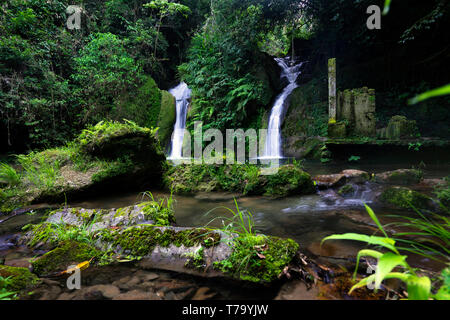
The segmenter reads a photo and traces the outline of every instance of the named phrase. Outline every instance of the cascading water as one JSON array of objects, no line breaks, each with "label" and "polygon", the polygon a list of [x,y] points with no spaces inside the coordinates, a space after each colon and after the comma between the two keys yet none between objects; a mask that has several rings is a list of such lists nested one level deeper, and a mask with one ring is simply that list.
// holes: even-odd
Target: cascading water
[{"label": "cascading water", "polygon": [[182,151],[184,135],[186,124],[186,118],[187,112],[189,105],[189,100],[191,97],[191,91],[188,87],[186,83],[182,82],[179,85],[169,90],[169,93],[175,97],[176,101],[176,122],[174,126],[174,130],[172,135],[171,146],[171,151],[168,159],[182,159]]},{"label": "cascading water", "polygon": [[263,158],[272,159],[279,159],[283,158],[282,149],[281,122],[286,104],[285,102],[294,89],[298,87],[296,80],[301,72],[300,69],[303,63],[292,64],[290,56],[285,58],[276,58],[275,60],[282,69],[281,76],[282,81],[285,77],[288,81],[288,84],[277,98],[272,109],[269,120],[268,130]]}]

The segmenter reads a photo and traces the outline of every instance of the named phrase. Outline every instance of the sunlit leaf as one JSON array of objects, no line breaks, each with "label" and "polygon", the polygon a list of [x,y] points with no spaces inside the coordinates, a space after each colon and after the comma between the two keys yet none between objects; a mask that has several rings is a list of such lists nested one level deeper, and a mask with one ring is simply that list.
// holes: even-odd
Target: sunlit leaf
[{"label": "sunlit leaf", "polygon": [[365,242],[372,245],[378,245],[386,248],[396,253],[397,253],[397,251],[394,245],[395,245],[395,240],[387,238],[375,236],[371,236],[359,234],[352,233],[348,233],[346,234],[336,235],[332,235],[323,239],[322,242],[329,240],[351,240]]},{"label": "sunlit leaf", "polygon": [[419,103],[430,98],[446,95],[450,94],[450,84],[448,84],[444,86],[436,89],[425,92],[409,100],[408,102],[410,105]]},{"label": "sunlit leaf", "polygon": [[408,299],[411,300],[428,300],[430,296],[431,286],[431,282],[429,278],[427,277],[410,277],[408,281],[407,280],[408,294]]},{"label": "sunlit leaf", "polygon": [[400,265],[406,267],[406,260],[407,256],[402,256],[389,252],[384,254],[379,258],[377,267],[375,275],[375,288],[379,290],[381,283],[388,274],[396,267]]}]

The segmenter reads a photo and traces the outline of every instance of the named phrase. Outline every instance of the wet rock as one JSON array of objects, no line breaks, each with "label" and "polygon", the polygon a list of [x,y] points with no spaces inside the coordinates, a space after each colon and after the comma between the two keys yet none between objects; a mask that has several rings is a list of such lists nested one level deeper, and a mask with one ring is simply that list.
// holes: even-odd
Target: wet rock
[{"label": "wet rock", "polygon": [[421,171],[414,169],[400,169],[398,170],[392,171],[376,174],[374,178],[374,182],[382,184],[403,185],[411,185],[419,183],[423,180],[423,174]]},{"label": "wet rock", "polygon": [[320,175],[313,178],[319,188],[320,189],[324,189],[342,186],[346,183],[346,179],[344,175],[342,174],[331,174],[329,175]]},{"label": "wet rock", "polygon": [[316,300],[319,293],[319,289],[315,286],[308,288],[304,282],[299,280],[294,280],[286,283],[282,286],[278,294],[275,298],[275,300]]},{"label": "wet rock", "polygon": [[37,276],[30,272],[27,268],[15,267],[0,265],[0,276],[4,278],[10,277],[11,280],[8,284],[6,288],[15,291],[19,291],[28,287],[32,287],[40,281]]},{"label": "wet rock", "polygon": [[48,288],[46,288],[44,293],[40,299],[41,300],[56,300],[59,296],[62,290],[61,289],[59,286],[52,286]]},{"label": "wet rock", "polygon": [[207,300],[212,298],[218,294],[216,292],[212,292],[210,288],[206,287],[202,287],[198,289],[195,294],[192,298],[192,300]]},{"label": "wet rock", "polygon": [[379,133],[380,138],[392,140],[408,138],[415,138],[419,132],[417,125],[415,120],[409,120],[404,116],[400,116],[398,115],[391,118],[387,127],[388,128],[381,129]]},{"label": "wet rock", "polygon": [[119,294],[119,295],[113,298],[113,300],[161,300],[161,297],[156,294],[152,292],[145,292],[137,290],[133,290],[128,292]]}]

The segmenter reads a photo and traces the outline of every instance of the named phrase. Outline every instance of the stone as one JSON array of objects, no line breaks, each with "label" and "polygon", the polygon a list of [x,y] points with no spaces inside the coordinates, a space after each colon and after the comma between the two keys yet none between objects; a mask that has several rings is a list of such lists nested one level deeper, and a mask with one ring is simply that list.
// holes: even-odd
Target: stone
[{"label": "stone", "polygon": [[383,203],[393,207],[406,209],[413,210],[411,205],[418,209],[427,209],[432,210],[436,209],[432,199],[429,197],[416,191],[403,187],[390,187],[382,192],[382,193],[378,199]]},{"label": "stone", "polygon": [[363,136],[372,137],[376,136],[376,120],[375,113],[376,109],[375,100],[375,90],[366,87],[359,89],[353,89],[354,101],[355,124],[354,133],[356,135]]},{"label": "stone", "polygon": [[192,298],[192,300],[207,300],[212,298],[218,294],[215,292],[211,292],[211,289],[207,287],[202,287],[198,289]]},{"label": "stone", "polygon": [[371,178],[367,172],[358,170],[345,170],[340,173],[336,174],[324,175],[319,175],[314,177],[313,179],[316,183],[316,184],[319,189],[323,189],[339,187],[343,186],[347,183],[361,184],[366,182]]},{"label": "stone", "polygon": [[328,127],[328,137],[331,138],[344,138],[347,136],[346,129],[346,124],[343,122],[329,122]]},{"label": "stone", "polygon": [[398,115],[391,118],[387,127],[385,131],[381,132],[381,138],[392,140],[400,139],[413,138],[417,137],[419,131],[415,120],[409,120],[404,116],[400,116]]}]

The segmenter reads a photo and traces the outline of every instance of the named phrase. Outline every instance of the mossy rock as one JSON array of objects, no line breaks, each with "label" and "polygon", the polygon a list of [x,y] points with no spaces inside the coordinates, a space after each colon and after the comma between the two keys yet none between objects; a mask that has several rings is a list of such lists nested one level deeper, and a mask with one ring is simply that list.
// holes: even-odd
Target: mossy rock
[{"label": "mossy rock", "polygon": [[[150,201],[141,203],[137,205],[123,208],[113,209],[94,209],[72,208],[57,210],[51,212],[45,222],[32,226],[30,231],[22,238],[22,242],[32,247],[40,243],[46,244],[50,246],[58,245],[61,232],[70,233],[76,235],[86,234],[87,230],[91,233],[107,228],[122,228],[144,223],[159,226],[168,226],[175,222],[174,212],[172,208],[168,206],[162,206],[158,202]],[[79,232],[80,228],[84,229],[84,232]]]},{"label": "mossy rock", "polygon": [[355,190],[354,186],[350,184],[346,184],[338,190],[338,194],[342,196],[346,196],[354,193],[355,191]]},{"label": "mossy rock", "polygon": [[315,192],[315,187],[310,175],[299,168],[293,165],[287,165],[280,167],[276,174],[267,176],[261,177],[264,182],[264,188],[265,192],[264,195],[279,197],[284,197],[292,195],[307,194],[311,194]]},{"label": "mossy rock", "polygon": [[103,121],[96,125],[85,130],[78,137],[75,142],[79,144],[81,151],[91,156],[107,159],[118,159],[125,156],[134,160],[140,160],[141,162],[148,160],[155,163],[164,161],[165,158],[156,137],[156,130],[141,127],[132,122],[128,121],[126,123]]},{"label": "mossy rock", "polygon": [[46,276],[67,270],[68,267],[74,265],[97,258],[101,257],[104,254],[92,246],[85,243],[81,243],[73,241],[69,241],[62,243],[55,249],[38,258],[32,262],[33,272],[40,276]]},{"label": "mossy rock", "polygon": [[20,291],[26,288],[32,287],[39,282],[38,277],[34,274],[30,272],[27,268],[15,267],[0,265],[0,276],[4,278],[11,277],[9,282],[6,288],[7,290],[16,291]]},{"label": "mossy rock", "polygon": [[401,116],[397,115],[397,116],[392,117],[385,131],[383,131],[384,136],[381,138],[392,140],[406,138],[413,138],[417,136],[419,132],[417,125],[415,120],[408,120],[405,116]]},{"label": "mossy rock", "polygon": [[328,137],[333,138],[345,138],[347,135],[346,124],[343,122],[330,122],[328,125]]},{"label": "mossy rock", "polygon": [[170,93],[166,91],[162,91],[161,102],[161,107],[157,125],[159,129],[157,135],[161,145],[163,148],[167,145],[170,140],[171,135],[173,131],[174,126],[176,119],[176,104],[175,99]]},{"label": "mossy rock", "polygon": [[396,207],[406,209],[413,210],[411,205],[418,209],[434,209],[433,200],[429,197],[416,191],[407,188],[401,187],[391,187],[385,190],[384,190],[380,197],[381,202]]},{"label": "mossy rock", "polygon": [[215,263],[214,267],[225,273],[242,280],[261,283],[268,283],[276,280],[283,270],[292,260],[299,248],[299,245],[291,239],[283,239],[276,237],[261,235],[241,235],[233,240],[233,250],[231,254],[227,259]]},{"label": "mossy rock", "polygon": [[374,178],[374,182],[383,184],[406,185],[411,185],[419,183],[423,180],[423,175],[422,171],[414,169],[400,169],[398,170],[392,171],[376,174]]},{"label": "mossy rock", "polygon": [[262,175],[259,167],[254,165],[243,165],[237,164],[235,165],[181,165],[172,167],[168,172],[165,178],[165,183],[167,188],[174,190],[175,193],[190,194],[194,194],[200,192],[206,192],[221,191],[239,193],[245,195],[263,195],[277,197],[282,197],[297,194],[311,194],[315,192],[314,184],[309,174],[298,167],[293,165],[289,165],[281,166],[273,175]]},{"label": "mossy rock", "polygon": [[162,93],[153,78],[148,76],[143,80],[142,85],[124,95],[114,108],[110,115],[111,119],[120,121],[123,119],[127,119],[132,121],[143,127],[156,127],[157,125],[162,103]]}]

